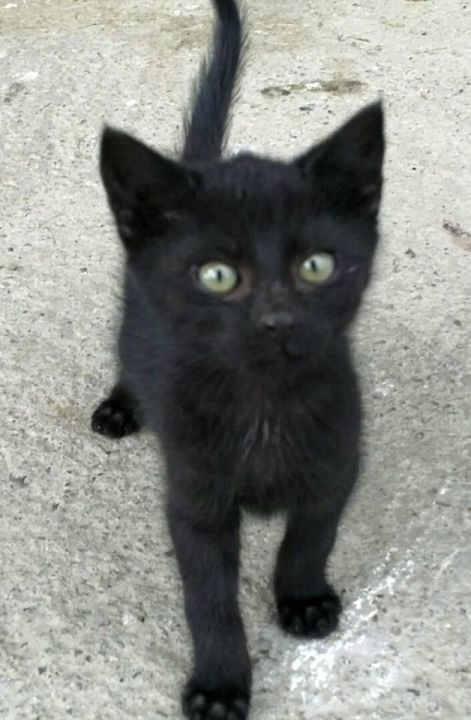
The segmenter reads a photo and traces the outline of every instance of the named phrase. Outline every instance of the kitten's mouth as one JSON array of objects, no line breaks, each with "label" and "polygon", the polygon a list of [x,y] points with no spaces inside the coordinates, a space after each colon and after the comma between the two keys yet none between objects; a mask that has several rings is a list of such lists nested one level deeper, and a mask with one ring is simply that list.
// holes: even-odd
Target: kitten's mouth
[{"label": "kitten's mouth", "polygon": [[259,359],[260,363],[265,367],[269,367],[277,370],[281,370],[285,369],[287,365],[300,360],[304,354],[302,343],[294,337],[290,337],[283,340],[271,342],[263,348],[263,353],[260,354]]},{"label": "kitten's mouth", "polygon": [[285,355],[290,359],[295,360],[299,358],[304,354],[302,344],[300,340],[295,337],[291,337],[282,343],[281,348]]}]

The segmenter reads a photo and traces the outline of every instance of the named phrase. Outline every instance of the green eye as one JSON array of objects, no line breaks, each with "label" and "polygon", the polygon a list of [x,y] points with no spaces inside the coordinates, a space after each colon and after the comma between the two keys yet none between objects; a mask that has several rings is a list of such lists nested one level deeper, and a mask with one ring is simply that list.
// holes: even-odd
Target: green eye
[{"label": "green eye", "polygon": [[232,291],[236,286],[238,282],[238,276],[236,271],[230,266],[220,262],[209,262],[200,267],[197,274],[200,284],[206,289],[215,294],[226,294]]},{"label": "green eye", "polygon": [[333,255],[324,252],[320,252],[314,254],[305,260],[301,265],[299,269],[299,277],[306,282],[314,284],[319,284],[328,280],[334,272],[335,266],[335,260]]}]

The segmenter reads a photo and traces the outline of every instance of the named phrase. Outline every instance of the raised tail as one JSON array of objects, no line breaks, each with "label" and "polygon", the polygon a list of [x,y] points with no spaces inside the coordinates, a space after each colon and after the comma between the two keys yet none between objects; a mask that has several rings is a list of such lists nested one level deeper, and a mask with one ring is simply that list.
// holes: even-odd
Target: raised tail
[{"label": "raised tail", "polygon": [[217,159],[221,154],[225,143],[228,117],[235,89],[245,42],[244,24],[236,0],[212,0],[217,16],[214,32],[212,48],[209,57],[202,62],[198,78],[194,85],[191,103],[185,123],[185,132],[182,156],[185,161],[205,161]]}]

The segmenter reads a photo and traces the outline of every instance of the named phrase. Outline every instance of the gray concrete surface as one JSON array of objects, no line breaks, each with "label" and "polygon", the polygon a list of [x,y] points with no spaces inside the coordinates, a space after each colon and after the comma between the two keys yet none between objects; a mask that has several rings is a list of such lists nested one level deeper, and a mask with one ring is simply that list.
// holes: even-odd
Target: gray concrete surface
[{"label": "gray concrete surface", "polygon": [[[0,717],[10,720],[102,720],[179,718],[178,690],[190,661],[178,581],[162,512],[163,468],[152,438],[146,434],[114,444],[89,432],[89,413],[112,379],[112,343],[119,297],[120,249],[114,235],[97,174],[97,140],[103,120],[128,128],[163,149],[174,147],[180,131],[180,110],[209,28],[208,2],[202,0],[0,0],[1,348]],[[244,531],[244,561],[241,597],[255,668],[253,720],[464,720],[471,717],[471,651],[469,610],[471,595],[470,391],[471,205],[471,4],[463,0],[249,1],[252,29],[251,53],[231,139],[231,149],[246,145],[281,156],[301,150],[370,99],[384,94],[388,127],[387,182],[383,216],[384,238],[374,283],[355,332],[368,414],[365,466],[360,489],[346,516],[331,566],[333,581],[344,590],[345,612],[340,630],[323,642],[298,644],[275,629],[269,576],[281,523],[247,521]]]}]

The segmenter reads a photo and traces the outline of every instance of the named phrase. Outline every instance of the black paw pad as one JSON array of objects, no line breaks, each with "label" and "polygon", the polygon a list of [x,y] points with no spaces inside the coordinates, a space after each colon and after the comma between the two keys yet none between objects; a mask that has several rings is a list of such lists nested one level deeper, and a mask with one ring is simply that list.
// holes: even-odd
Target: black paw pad
[{"label": "black paw pad", "polygon": [[191,720],[246,720],[248,714],[249,704],[248,696],[245,693],[229,691],[224,689],[208,691],[198,687],[190,683],[183,696],[183,713]]},{"label": "black paw pad", "polygon": [[112,438],[118,439],[136,432],[139,430],[140,426],[134,415],[133,411],[128,404],[109,398],[101,403],[94,412],[92,416],[91,425],[92,430],[105,436]]},{"label": "black paw pad", "polygon": [[296,598],[288,598],[278,601],[278,612],[280,625],[287,632],[299,637],[314,638],[324,638],[336,629],[341,611],[341,605],[338,597],[333,591],[324,594],[300,599]]}]

